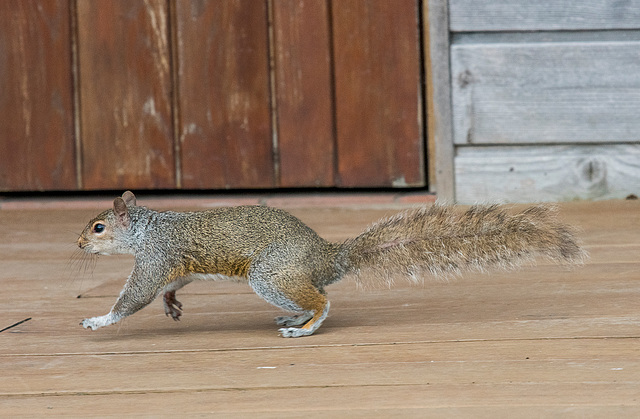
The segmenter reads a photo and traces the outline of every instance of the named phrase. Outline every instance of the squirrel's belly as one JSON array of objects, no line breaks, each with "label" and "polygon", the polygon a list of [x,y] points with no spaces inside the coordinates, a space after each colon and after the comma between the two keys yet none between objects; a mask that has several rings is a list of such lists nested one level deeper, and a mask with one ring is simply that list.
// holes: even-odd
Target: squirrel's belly
[{"label": "squirrel's belly", "polygon": [[184,258],[183,272],[187,276],[188,274],[199,275],[219,275],[229,277],[246,277],[252,260],[247,257],[237,257],[217,258],[211,255],[200,255],[198,258],[188,254]]},{"label": "squirrel's belly", "polygon": [[199,280],[222,281],[243,282],[247,282],[247,278],[239,276],[232,276],[221,274],[211,274],[197,273],[193,273],[183,277],[188,280]]}]

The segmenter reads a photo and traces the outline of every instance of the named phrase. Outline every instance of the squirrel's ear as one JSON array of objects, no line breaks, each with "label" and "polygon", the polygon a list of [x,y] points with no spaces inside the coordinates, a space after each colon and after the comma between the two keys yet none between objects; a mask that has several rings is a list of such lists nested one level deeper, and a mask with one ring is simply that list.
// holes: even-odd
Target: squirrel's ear
[{"label": "squirrel's ear", "polygon": [[114,200],[113,205],[113,210],[119,223],[124,227],[128,227],[130,223],[130,217],[124,200],[120,196]]},{"label": "squirrel's ear", "polygon": [[132,191],[127,191],[123,193],[122,198],[126,205],[129,206],[135,206],[136,204],[136,198]]}]

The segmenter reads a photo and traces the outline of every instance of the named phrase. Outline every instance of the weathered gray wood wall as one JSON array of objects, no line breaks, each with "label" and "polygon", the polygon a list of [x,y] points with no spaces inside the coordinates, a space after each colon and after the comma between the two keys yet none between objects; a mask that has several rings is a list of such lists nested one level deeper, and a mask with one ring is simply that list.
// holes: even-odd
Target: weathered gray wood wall
[{"label": "weathered gray wood wall", "polygon": [[521,202],[619,198],[640,193],[640,0],[619,1],[609,0],[530,1],[526,0],[448,0],[449,35],[452,143],[454,147],[455,197],[458,202],[498,201]]}]

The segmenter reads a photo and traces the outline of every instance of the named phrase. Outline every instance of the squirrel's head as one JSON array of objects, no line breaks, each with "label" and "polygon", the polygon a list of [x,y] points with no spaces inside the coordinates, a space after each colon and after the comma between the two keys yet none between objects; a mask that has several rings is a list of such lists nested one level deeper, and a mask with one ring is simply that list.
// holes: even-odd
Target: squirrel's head
[{"label": "squirrel's head", "polygon": [[112,208],[103,212],[89,222],[81,234],[77,242],[79,247],[88,253],[102,254],[104,255],[130,253],[132,249],[127,244],[128,232],[131,225],[131,216],[128,208],[136,206],[136,199],[134,194],[127,190],[122,196],[115,199]]}]

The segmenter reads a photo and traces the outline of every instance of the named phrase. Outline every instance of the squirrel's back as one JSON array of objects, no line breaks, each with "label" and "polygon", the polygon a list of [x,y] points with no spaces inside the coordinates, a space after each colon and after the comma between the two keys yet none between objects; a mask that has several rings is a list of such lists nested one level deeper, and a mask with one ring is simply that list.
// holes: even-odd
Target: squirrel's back
[{"label": "squirrel's back", "polygon": [[154,247],[155,252],[169,258],[181,258],[171,264],[183,266],[183,274],[196,273],[214,273],[232,277],[246,277],[249,269],[257,256],[267,248],[277,246],[285,253],[282,257],[304,257],[322,264],[325,270],[331,271],[328,275],[333,277],[334,256],[338,246],[326,241],[313,230],[296,217],[283,210],[271,207],[247,205],[249,206],[223,207],[203,211],[187,212],[160,212],[143,208],[137,215],[147,225],[143,251],[148,252],[150,247]]}]

